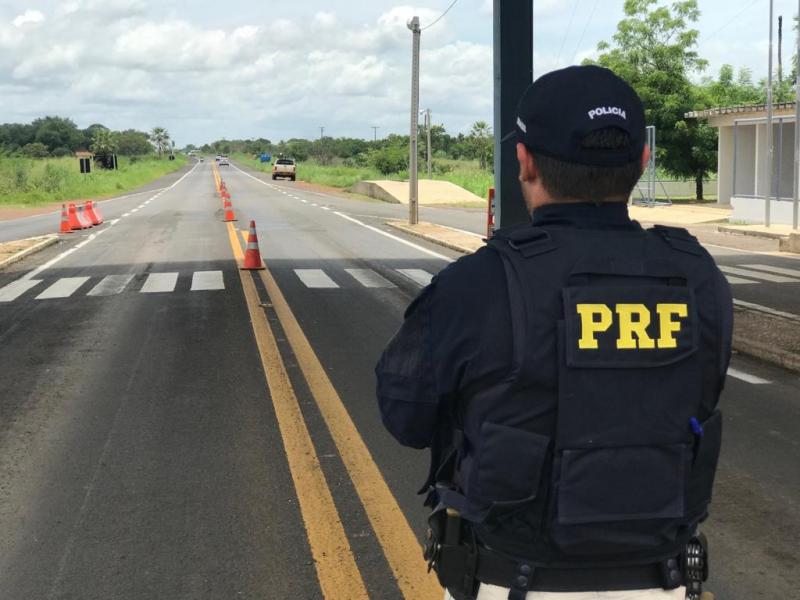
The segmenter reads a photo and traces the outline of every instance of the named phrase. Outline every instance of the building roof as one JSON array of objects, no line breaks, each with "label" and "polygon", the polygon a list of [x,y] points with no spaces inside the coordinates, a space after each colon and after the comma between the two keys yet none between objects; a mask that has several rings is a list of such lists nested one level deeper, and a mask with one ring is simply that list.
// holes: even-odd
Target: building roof
[{"label": "building roof", "polygon": [[[746,105],[714,108],[710,109],[685,113],[684,118],[700,119],[723,115],[739,113],[759,113],[766,112],[767,108],[767,104],[759,104],[755,105]],[[773,110],[783,110],[794,109],[795,105],[794,101],[791,102],[773,103]]]}]

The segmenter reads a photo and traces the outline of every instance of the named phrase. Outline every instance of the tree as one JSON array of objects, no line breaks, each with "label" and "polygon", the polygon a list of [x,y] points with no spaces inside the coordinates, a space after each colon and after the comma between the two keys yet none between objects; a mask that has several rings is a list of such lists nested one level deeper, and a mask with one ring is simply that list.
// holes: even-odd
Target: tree
[{"label": "tree", "polygon": [[169,145],[170,137],[168,131],[162,127],[154,127],[150,133],[150,140],[155,147],[160,157],[163,153],[169,149]]},{"label": "tree", "polygon": [[21,151],[24,156],[32,158],[44,158],[49,156],[49,151],[46,145],[40,142],[32,142],[22,147]]},{"label": "tree", "polygon": [[624,4],[625,18],[619,22],[612,43],[602,42],[597,46],[600,53],[597,63],[614,71],[636,90],[644,104],[647,123],[656,126],[658,140],[657,161],[668,171],[678,176],[695,178],[697,198],[703,198],[703,178],[716,167],[716,162],[706,149],[710,135],[703,129],[708,126],[695,120],[684,120],[684,114],[703,104],[703,98],[688,77],[705,69],[706,62],[700,58],[696,50],[698,31],[688,26],[697,22],[700,14],[696,0],[680,0],[664,6],[657,0],[626,0]]},{"label": "tree", "polygon": [[90,149],[95,155],[101,164],[106,164],[108,158],[117,152],[118,146],[117,134],[105,128],[95,129]]},{"label": "tree", "polygon": [[154,149],[153,145],[150,143],[148,134],[143,132],[137,131],[132,129],[128,129],[119,133],[117,137],[118,153],[124,156],[135,156],[146,155],[152,153]]},{"label": "tree", "polygon": [[83,143],[83,135],[72,120],[64,118],[50,116],[34,120],[31,124],[35,131],[34,141],[44,144],[50,151],[60,147],[66,147],[73,151],[79,149]]},{"label": "tree", "polygon": [[471,157],[478,160],[481,169],[486,170],[493,153],[493,142],[492,129],[485,121],[478,121],[473,124],[467,139],[467,145],[470,150]]}]

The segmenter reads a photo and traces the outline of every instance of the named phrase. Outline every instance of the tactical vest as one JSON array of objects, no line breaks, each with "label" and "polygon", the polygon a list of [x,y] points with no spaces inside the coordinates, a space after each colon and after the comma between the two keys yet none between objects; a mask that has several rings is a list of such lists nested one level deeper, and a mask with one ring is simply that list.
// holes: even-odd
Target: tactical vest
[{"label": "tactical vest", "polygon": [[684,230],[660,227],[649,230],[593,230],[529,226],[499,232],[489,244],[502,257],[509,291],[514,361],[507,379],[486,389],[472,391],[459,402],[460,445],[455,489],[443,491],[439,498],[470,521],[484,546],[526,559],[538,567],[603,566],[654,563],[679,554],[707,512],[721,441],[721,415],[716,409],[721,388],[722,339],[717,269],[708,253]]}]

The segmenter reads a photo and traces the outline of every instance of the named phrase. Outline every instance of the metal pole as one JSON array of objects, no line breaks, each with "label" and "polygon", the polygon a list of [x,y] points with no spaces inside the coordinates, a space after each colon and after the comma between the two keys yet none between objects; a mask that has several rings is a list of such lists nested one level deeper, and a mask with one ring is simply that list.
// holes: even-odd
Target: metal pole
[{"label": "metal pole", "polygon": [[767,96],[766,100],[767,104],[766,136],[767,150],[767,189],[765,197],[765,227],[771,227],[771,205],[772,185],[773,179],[772,175],[773,163],[773,142],[772,119],[773,115],[772,96],[772,76],[773,42],[773,10],[774,0],[770,0],[769,7],[769,50],[768,67]]},{"label": "metal pole", "polygon": [[[732,185],[732,197],[736,197],[737,179],[737,170],[738,148],[738,129],[739,125],[737,120],[734,123],[734,129],[733,133],[734,137],[733,146],[734,144],[733,155],[733,161],[732,174],[733,178]],[[719,195],[718,200],[719,202]],[[719,181],[718,184],[719,187]]]},{"label": "metal pole", "polygon": [[408,28],[412,31],[413,36],[412,47],[412,77],[411,100],[411,114],[409,160],[409,224],[413,225],[418,223],[418,174],[417,170],[418,150],[419,84],[419,67],[420,39],[421,33],[419,17],[414,16],[408,24]]},{"label": "metal pole", "polygon": [[778,149],[777,156],[777,164],[776,187],[775,196],[777,200],[781,200],[781,189],[782,167],[782,153],[783,131],[783,118],[778,118],[778,138],[777,145]]},{"label": "metal pole", "polygon": [[519,178],[519,168],[513,134],[516,128],[517,108],[520,98],[533,79],[533,3],[524,1],[494,0],[493,33],[494,62],[493,67],[494,91],[494,137],[495,221],[498,227],[506,227],[514,224],[528,222],[530,218],[522,194]]},{"label": "metal pole", "polygon": [[431,134],[432,121],[431,109],[427,109],[426,112],[427,140],[427,175],[428,179],[432,179],[432,157]]},{"label": "metal pole", "polygon": [[372,126],[372,127],[374,131],[374,141],[377,141],[377,131],[379,128],[379,126]]},{"label": "metal pole", "polygon": [[[800,31],[798,31],[797,42],[797,49],[798,73],[796,73],[795,98],[795,112],[794,165],[793,206],[793,228],[798,229],[800,197]],[[800,0],[798,2],[798,14],[800,17]]]}]

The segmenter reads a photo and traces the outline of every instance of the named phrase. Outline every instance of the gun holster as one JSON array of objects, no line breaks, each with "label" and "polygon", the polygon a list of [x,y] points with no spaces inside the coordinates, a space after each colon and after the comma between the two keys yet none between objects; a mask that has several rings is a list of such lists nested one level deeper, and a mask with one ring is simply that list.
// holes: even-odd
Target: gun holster
[{"label": "gun holster", "polygon": [[432,513],[428,520],[429,524],[424,552],[424,556],[428,563],[428,569],[436,572],[440,584],[449,591],[455,600],[472,600],[476,597],[479,584],[475,576],[478,554],[477,544],[471,528],[454,509],[439,505]]}]

